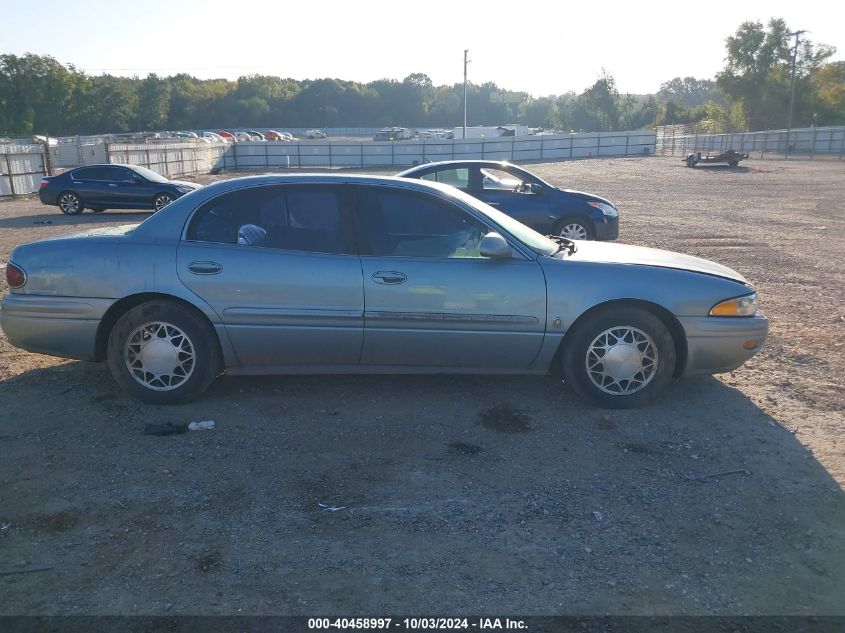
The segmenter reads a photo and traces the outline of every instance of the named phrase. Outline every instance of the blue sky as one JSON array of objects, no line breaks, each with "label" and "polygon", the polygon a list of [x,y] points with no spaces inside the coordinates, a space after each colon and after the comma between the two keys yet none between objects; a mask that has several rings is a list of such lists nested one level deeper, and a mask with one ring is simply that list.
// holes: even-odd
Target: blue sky
[{"label": "blue sky", "polygon": [[346,1],[276,2],[217,0],[153,0],[125,5],[97,0],[56,1],[0,0],[0,13],[4,20],[0,53],[45,53],[93,74],[135,75],[189,73],[201,78],[222,77],[233,79],[245,74],[269,74],[298,79],[332,77],[365,82],[382,78],[401,79],[413,72],[427,73],[437,85],[461,82],[463,48],[470,49],[469,79],[477,84],[492,80],[505,89],[527,91],[535,96],[585,90],[606,68],[616,79],[620,92],[654,93],[662,82],[679,75],[710,79],[724,66],[724,40],[744,21],[783,17],[791,28],[808,30],[808,38],[838,47],[836,59],[845,60],[845,2],[761,0],[677,2],[568,2],[557,0],[510,2],[453,2],[438,0],[419,2]]}]

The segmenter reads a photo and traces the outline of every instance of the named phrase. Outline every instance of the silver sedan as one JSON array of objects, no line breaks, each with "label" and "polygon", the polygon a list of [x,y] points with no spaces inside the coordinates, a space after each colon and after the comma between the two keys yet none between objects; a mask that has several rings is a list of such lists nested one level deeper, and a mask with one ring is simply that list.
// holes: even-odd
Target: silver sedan
[{"label": "silver sedan", "polygon": [[451,187],[407,179],[345,175],[253,176],[223,181],[189,193],[139,225],[117,227],[24,245],[15,249],[5,272],[10,290],[0,305],[0,324],[11,343],[23,349],[68,358],[108,362],[113,378],[128,392],[146,402],[164,404],[186,401],[204,392],[219,374],[343,373],[438,373],[543,374],[558,372],[577,393],[607,407],[635,407],[652,401],[674,376],[732,371],[760,350],[767,333],[768,321],[756,310],[755,291],[741,275],[716,263],[670,252],[616,244],[546,238],[487,205]]}]

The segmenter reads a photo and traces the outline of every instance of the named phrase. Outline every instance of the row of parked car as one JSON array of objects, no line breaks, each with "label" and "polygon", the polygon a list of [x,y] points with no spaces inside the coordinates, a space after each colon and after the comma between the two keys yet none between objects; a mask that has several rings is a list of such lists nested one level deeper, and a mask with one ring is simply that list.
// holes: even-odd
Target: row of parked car
[{"label": "row of parked car", "polygon": [[[172,133],[175,138],[206,140],[210,142],[233,142],[266,141],[292,142],[300,140],[288,132],[272,130],[261,131],[249,129],[250,130],[225,130],[196,132],[188,131],[183,131]],[[309,139],[326,139],[326,134],[320,130],[307,130],[304,136]]]},{"label": "row of parked car", "polygon": [[666,251],[591,241],[585,238],[612,240],[618,235],[618,211],[613,203],[596,195],[561,189],[512,164],[487,161],[452,161],[421,166],[390,177],[337,174],[271,175],[224,180],[205,186],[169,181],[149,170],[128,165],[94,165],[44,179],[39,197],[69,215],[118,207],[157,209],[144,224],[103,229],[16,247],[5,269],[9,292],[0,304],[0,325],[11,344],[32,351],[81,360],[107,361],[115,381],[135,397],[157,405],[183,402],[201,395],[221,373],[467,373],[560,374],[577,393],[605,407],[637,407],[651,402],[675,376],[732,371],[762,348],[769,325],[757,311],[755,290],[741,274],[713,262]]}]

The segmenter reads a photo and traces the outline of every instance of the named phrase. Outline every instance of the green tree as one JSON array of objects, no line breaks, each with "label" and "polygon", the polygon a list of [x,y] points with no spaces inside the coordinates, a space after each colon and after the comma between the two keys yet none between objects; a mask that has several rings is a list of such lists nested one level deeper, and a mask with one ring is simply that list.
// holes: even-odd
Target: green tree
[{"label": "green tree", "polygon": [[[790,31],[783,19],[772,19],[765,28],[761,22],[745,22],[725,41],[728,55],[726,66],[717,76],[717,85],[733,102],[741,104],[746,126],[752,130],[782,127],[786,125],[791,89],[792,65],[792,52],[790,48]],[[804,38],[800,47],[796,65],[796,105],[793,124],[806,125],[812,123],[812,107],[813,97],[809,78],[836,50],[824,45],[817,46]]]}]

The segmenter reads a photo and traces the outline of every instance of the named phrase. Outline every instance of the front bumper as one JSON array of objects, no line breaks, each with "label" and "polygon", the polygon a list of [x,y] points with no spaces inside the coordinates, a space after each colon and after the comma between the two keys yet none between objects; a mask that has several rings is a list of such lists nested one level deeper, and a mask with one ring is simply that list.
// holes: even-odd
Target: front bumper
[{"label": "front bumper", "polygon": [[595,240],[603,241],[616,240],[619,235],[619,221],[618,216],[615,218],[608,218],[602,215],[602,220],[594,221],[595,235]]},{"label": "front bumper", "polygon": [[0,326],[11,344],[25,350],[59,357],[83,360],[93,360],[95,356],[97,331],[102,317],[113,301],[106,299],[72,298],[29,295],[8,294],[0,303]]},{"label": "front bumper", "polygon": [[712,374],[732,371],[740,366],[762,349],[768,330],[768,320],[759,312],[753,317],[678,317],[685,332],[687,343],[687,357],[682,375]]}]

